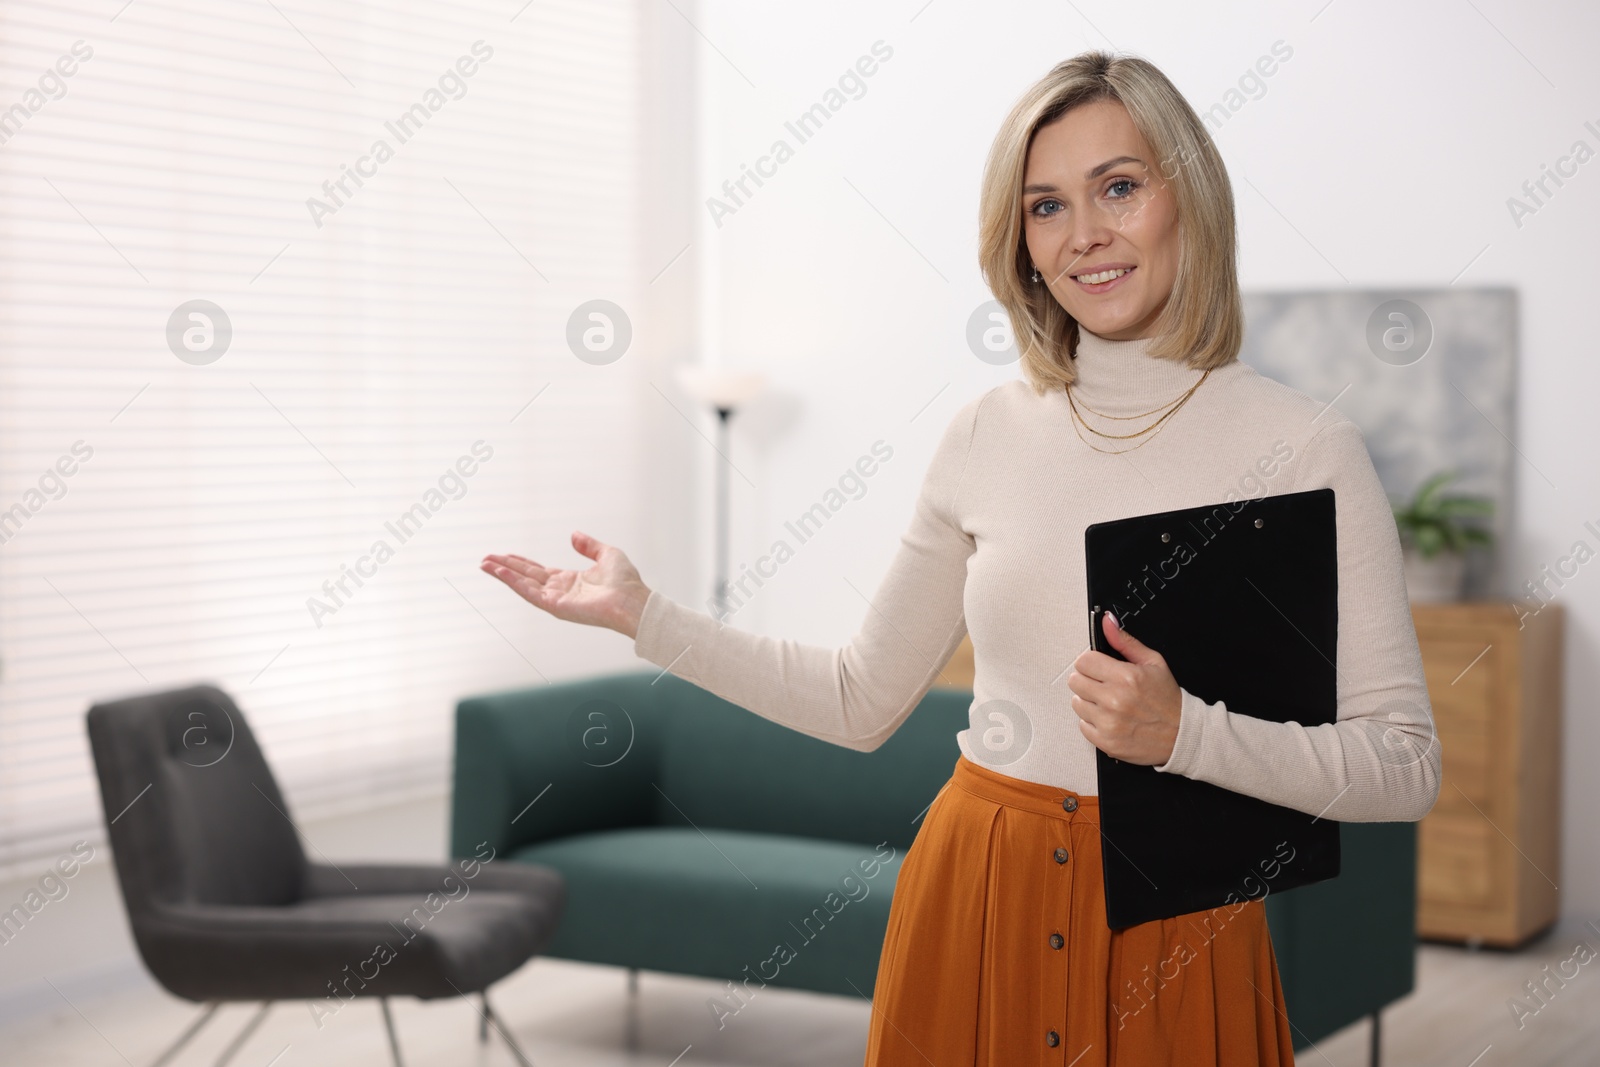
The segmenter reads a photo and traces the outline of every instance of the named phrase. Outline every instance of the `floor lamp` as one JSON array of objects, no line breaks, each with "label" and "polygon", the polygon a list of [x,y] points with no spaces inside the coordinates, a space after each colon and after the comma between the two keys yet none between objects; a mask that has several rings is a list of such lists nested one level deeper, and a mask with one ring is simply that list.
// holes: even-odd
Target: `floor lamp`
[{"label": "floor lamp", "polygon": [[759,393],[766,379],[760,374],[686,365],[678,369],[678,380],[683,389],[700,404],[711,408],[718,417],[716,448],[718,459],[715,468],[715,572],[713,586],[713,600],[719,615],[727,613],[727,599],[729,579],[729,477],[731,441],[730,422],[734,413]]}]

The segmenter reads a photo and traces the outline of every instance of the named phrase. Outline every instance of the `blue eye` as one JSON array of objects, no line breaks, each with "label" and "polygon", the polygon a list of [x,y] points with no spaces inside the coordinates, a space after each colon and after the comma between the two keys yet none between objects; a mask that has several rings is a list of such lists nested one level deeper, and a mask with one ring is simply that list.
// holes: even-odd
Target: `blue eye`
[{"label": "blue eye", "polygon": [[1048,204],[1053,204],[1060,208],[1059,201],[1049,198],[1037,202],[1031,210],[1031,214],[1037,216],[1046,217],[1057,212],[1045,212],[1041,210]]},{"label": "blue eye", "polygon": [[1138,187],[1138,183],[1130,179],[1120,178],[1115,180],[1108,186],[1108,190],[1119,186],[1129,186],[1129,191],[1116,199],[1122,199],[1132,195],[1132,191]]}]

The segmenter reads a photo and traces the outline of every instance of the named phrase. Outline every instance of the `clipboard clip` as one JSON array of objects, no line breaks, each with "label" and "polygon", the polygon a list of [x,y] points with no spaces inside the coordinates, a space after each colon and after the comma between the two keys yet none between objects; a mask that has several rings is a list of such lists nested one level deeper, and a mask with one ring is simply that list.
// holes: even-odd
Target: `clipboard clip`
[{"label": "clipboard clip", "polygon": [[1104,637],[1102,621],[1108,610],[1101,605],[1096,604],[1091,606],[1089,614],[1089,621],[1091,648],[1126,662],[1126,658],[1121,655],[1116,649],[1109,646]]}]

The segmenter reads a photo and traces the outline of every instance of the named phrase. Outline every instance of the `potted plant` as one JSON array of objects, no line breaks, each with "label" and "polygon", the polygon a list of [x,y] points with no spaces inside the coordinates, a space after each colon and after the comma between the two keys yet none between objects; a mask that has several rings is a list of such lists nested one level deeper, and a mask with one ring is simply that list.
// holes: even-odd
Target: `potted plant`
[{"label": "potted plant", "polygon": [[1491,499],[1479,496],[1443,494],[1443,485],[1457,476],[1456,471],[1442,471],[1429,478],[1419,487],[1410,501],[1394,506],[1394,513],[1402,546],[1406,581],[1410,599],[1421,602],[1455,601],[1461,596],[1468,546],[1493,544],[1493,534],[1471,520],[1492,516],[1494,505]]}]

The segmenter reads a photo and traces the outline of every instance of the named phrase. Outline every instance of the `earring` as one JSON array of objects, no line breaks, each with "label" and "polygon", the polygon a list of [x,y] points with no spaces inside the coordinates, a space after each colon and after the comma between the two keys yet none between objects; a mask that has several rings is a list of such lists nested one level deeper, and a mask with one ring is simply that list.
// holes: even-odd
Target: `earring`
[{"label": "earring", "polygon": [[1037,283],[1041,281],[1041,273],[1035,268],[1031,276],[1031,282]]}]

